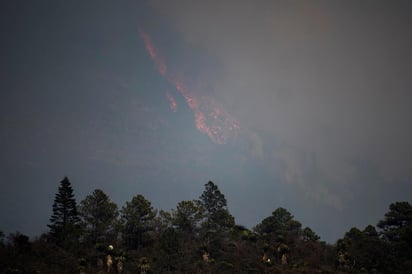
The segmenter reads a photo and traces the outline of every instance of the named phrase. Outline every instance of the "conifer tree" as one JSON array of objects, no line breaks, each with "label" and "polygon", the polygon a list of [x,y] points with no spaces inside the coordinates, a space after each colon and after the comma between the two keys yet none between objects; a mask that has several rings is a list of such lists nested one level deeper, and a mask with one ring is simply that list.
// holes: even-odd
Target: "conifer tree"
[{"label": "conifer tree", "polygon": [[205,189],[200,198],[199,203],[203,208],[204,214],[206,219],[204,225],[208,231],[215,231],[224,230],[228,228],[233,227],[235,223],[234,218],[229,212],[227,206],[227,201],[223,193],[221,193],[217,185],[210,181],[205,185]]},{"label": "conifer tree", "polygon": [[64,177],[59,186],[58,191],[55,196],[53,207],[53,213],[50,219],[50,224],[47,226],[51,229],[49,234],[52,240],[58,245],[64,248],[69,248],[76,244],[79,236],[80,229],[79,227],[80,219],[78,215],[76,203],[73,192],[73,189],[69,180],[67,177]]},{"label": "conifer tree", "polygon": [[128,249],[137,249],[143,246],[144,239],[144,235],[148,232],[154,230],[155,216],[156,218],[157,212],[153,208],[150,202],[143,195],[137,194],[139,195],[134,196],[131,201],[127,202],[122,208],[120,212],[121,216],[120,221],[122,225],[122,236],[126,245]]},{"label": "conifer tree", "polygon": [[86,231],[86,239],[93,244],[100,243],[108,244],[116,238],[116,227],[118,214],[117,205],[110,200],[109,196],[99,189],[96,189],[92,194],[87,196],[80,204],[79,213]]}]

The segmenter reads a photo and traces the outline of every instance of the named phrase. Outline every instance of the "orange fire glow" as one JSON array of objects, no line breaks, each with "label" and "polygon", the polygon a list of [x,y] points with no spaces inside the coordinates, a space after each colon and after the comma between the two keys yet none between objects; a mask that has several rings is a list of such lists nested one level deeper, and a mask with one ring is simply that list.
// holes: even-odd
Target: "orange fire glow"
[{"label": "orange fire glow", "polygon": [[167,99],[168,99],[171,110],[175,112],[177,111],[177,103],[173,96],[168,92],[166,94]]},{"label": "orange fire glow", "polygon": [[151,58],[155,64],[159,72],[162,76],[165,76],[167,71],[167,69],[166,65],[162,59],[160,58],[155,49],[151,41],[150,37],[139,28],[138,31],[140,36],[143,40],[145,45],[145,47],[149,54]]},{"label": "orange fire glow", "polygon": [[[159,56],[154,47],[150,38],[146,33],[139,29],[139,34],[145,43],[145,47],[160,74],[168,80],[183,97],[191,110],[193,111],[194,115],[196,128],[202,133],[207,134],[212,141],[218,144],[224,144],[228,142],[228,140],[236,138],[240,131],[240,127],[239,122],[225,111],[222,106],[210,97],[202,96],[199,94],[188,90],[182,80],[178,77],[167,72],[166,65],[164,61]],[[173,111],[176,111],[177,107],[176,101],[174,99],[168,92],[166,95],[169,100],[170,106]]]}]

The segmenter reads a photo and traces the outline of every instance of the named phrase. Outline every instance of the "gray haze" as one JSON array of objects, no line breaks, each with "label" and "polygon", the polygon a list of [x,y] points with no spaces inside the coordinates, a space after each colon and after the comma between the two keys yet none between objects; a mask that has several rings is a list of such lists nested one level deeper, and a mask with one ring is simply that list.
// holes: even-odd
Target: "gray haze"
[{"label": "gray haze", "polygon": [[[189,1],[153,1],[154,6],[170,18],[187,42],[196,47],[203,48],[218,58],[223,67],[223,74],[212,80],[216,94],[242,122],[262,133],[263,153],[268,165],[281,175],[286,183],[298,185],[313,199],[341,210],[360,198],[351,186],[360,184],[371,192],[385,192],[387,188],[403,188],[411,194],[412,160],[412,65],[411,4],[405,1]],[[380,196],[364,194],[366,199],[379,200]],[[364,179],[373,174],[374,179]]]},{"label": "gray haze", "polygon": [[[60,180],[66,175],[72,181],[78,202],[97,188],[103,189],[120,207],[138,193],[144,194],[158,209],[170,210],[181,200],[198,199],[207,180],[213,180],[226,196],[230,210],[238,223],[251,228],[278,207],[285,207],[305,226],[309,226],[326,241],[333,242],[355,225],[362,229],[369,224],[376,225],[393,201],[411,200],[412,188],[412,15],[412,3],[408,1],[157,1],[97,1],[74,2],[65,1],[3,2],[1,9],[1,17],[0,110],[0,229],[9,232],[19,231],[34,236],[46,231],[52,203]],[[160,75],[139,32],[139,28],[149,37],[171,75],[179,75],[189,93],[204,99],[202,110],[220,106],[240,123],[240,135],[224,144],[216,144],[196,127],[196,114],[170,79]],[[176,112],[170,109],[167,94],[177,100]]]}]

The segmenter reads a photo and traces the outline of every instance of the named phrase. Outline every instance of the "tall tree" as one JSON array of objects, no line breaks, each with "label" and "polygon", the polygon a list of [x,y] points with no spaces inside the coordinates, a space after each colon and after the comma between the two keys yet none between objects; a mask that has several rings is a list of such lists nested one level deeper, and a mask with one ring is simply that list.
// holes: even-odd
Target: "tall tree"
[{"label": "tall tree", "polygon": [[235,223],[234,218],[229,212],[227,208],[227,201],[223,193],[221,193],[217,185],[210,181],[205,185],[205,189],[200,197],[199,204],[203,207],[205,218],[205,226],[207,230],[217,231],[222,230],[233,227]]},{"label": "tall tree", "polygon": [[390,204],[390,211],[385,214],[385,218],[379,222],[377,226],[382,230],[382,233],[385,239],[390,242],[397,242],[405,240],[408,236],[412,237],[410,234],[412,226],[412,206],[407,202],[398,202]]},{"label": "tall tree", "polygon": [[352,272],[363,271],[368,272],[389,273],[393,272],[394,268],[391,264],[391,258],[388,256],[385,244],[379,237],[379,235],[374,226],[369,225],[362,231],[355,227],[346,232],[344,238],[338,240],[338,250],[341,255],[341,267],[346,268],[351,268]]},{"label": "tall tree", "polygon": [[93,244],[100,243],[107,245],[116,238],[117,231],[116,227],[117,223],[118,212],[117,205],[110,200],[109,196],[105,194],[102,190],[97,189],[90,195],[86,196],[86,198],[80,202],[79,213],[86,230],[86,239]]},{"label": "tall tree", "polygon": [[187,233],[194,233],[198,227],[200,221],[202,217],[202,207],[195,201],[182,201],[178,203],[176,210],[172,210],[172,222],[175,227],[180,231]]},{"label": "tall tree", "polygon": [[150,201],[146,200],[144,196],[140,195],[135,195],[130,202],[126,202],[125,206],[123,206],[120,212],[121,216],[120,220],[123,227],[122,235],[126,245],[130,249],[135,249],[143,245],[143,237],[145,233],[154,229],[154,225],[155,217],[157,213],[151,205]]},{"label": "tall tree", "polygon": [[259,224],[254,229],[260,234],[271,234],[279,238],[284,238],[287,236],[298,236],[301,231],[301,222],[294,220],[294,216],[290,212],[284,208],[281,207],[273,211],[271,216],[267,217]]},{"label": "tall tree", "polygon": [[302,236],[304,241],[310,241],[315,242],[319,240],[320,238],[311,228],[307,227],[305,227],[302,232]]},{"label": "tall tree", "polygon": [[57,194],[55,196],[53,207],[53,213],[50,219],[50,224],[47,225],[50,229],[50,235],[53,241],[57,244],[65,248],[69,248],[76,244],[79,236],[79,227],[80,219],[78,215],[76,203],[73,192],[73,189],[69,180],[66,176],[60,183]]},{"label": "tall tree", "polygon": [[205,189],[200,197],[198,203],[201,207],[203,214],[203,219],[201,225],[200,233],[203,243],[203,260],[207,261],[211,258],[223,258],[226,242],[227,244],[228,234],[229,230],[235,225],[234,217],[229,213],[225,196],[213,182],[209,181],[205,186]]},{"label": "tall tree", "polygon": [[390,210],[385,214],[385,218],[379,222],[377,226],[381,229],[381,233],[385,241],[389,243],[393,251],[393,255],[397,258],[399,265],[404,265],[400,267],[408,268],[412,266],[412,205],[405,201],[403,202],[398,202],[390,204]]}]

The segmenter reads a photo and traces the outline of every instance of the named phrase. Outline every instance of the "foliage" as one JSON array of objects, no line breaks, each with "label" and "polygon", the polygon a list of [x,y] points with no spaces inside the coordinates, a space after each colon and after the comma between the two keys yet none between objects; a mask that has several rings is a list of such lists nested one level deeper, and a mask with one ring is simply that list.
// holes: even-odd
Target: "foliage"
[{"label": "foliage", "polygon": [[338,248],[340,259],[340,268],[346,270],[350,269],[353,271],[358,271],[365,270],[370,272],[377,271],[384,273],[388,272],[392,268],[389,263],[388,260],[385,243],[381,240],[374,226],[369,225],[362,231],[357,228],[352,228],[345,234],[344,238],[338,241]]},{"label": "foliage", "polygon": [[103,243],[106,245],[115,241],[116,235],[117,218],[119,214],[117,209],[117,205],[111,201],[109,197],[100,189],[96,189],[92,194],[87,196],[80,204],[79,210],[79,214],[86,230],[86,235],[85,235],[87,242],[94,246],[97,243]]},{"label": "foliage", "polygon": [[[241,225],[235,224],[233,216],[229,213],[225,197],[214,183],[208,182],[199,200],[182,201],[170,212],[161,210],[158,214],[149,201],[141,195],[136,195],[121,208],[119,221],[117,207],[103,191],[97,189],[80,203],[79,210],[84,230],[67,230],[65,225],[79,226],[73,191],[67,177],[61,183],[53,208],[53,214],[49,233],[32,240],[27,236],[18,232],[10,234],[6,237],[0,230],[0,273],[182,273],[408,273],[411,268],[410,238],[411,214],[410,205],[405,202],[398,202],[391,205],[390,210],[378,224],[379,232],[371,224],[363,230],[351,228],[334,246],[320,241],[319,237],[309,226],[302,229],[302,225],[285,208],[276,208],[269,217],[263,219],[252,231]],[[73,240],[70,249],[66,244],[68,239]],[[109,268],[108,260],[112,262]]]},{"label": "foliage", "polygon": [[210,181],[205,185],[205,189],[201,196],[200,195],[199,203],[202,207],[204,212],[205,221],[203,225],[207,232],[214,231],[221,231],[233,227],[235,223],[234,218],[229,212],[227,208],[227,202],[225,197],[223,193],[221,193],[217,185]]},{"label": "foliage", "polygon": [[151,205],[152,204],[141,195],[135,195],[130,202],[126,202],[126,205],[122,207],[120,212],[121,216],[120,220],[122,225],[122,235],[127,248],[130,249],[135,249],[143,246],[144,242],[144,235],[148,232],[154,230],[154,224],[156,212]]},{"label": "foliage", "polygon": [[301,223],[295,220],[294,219],[292,214],[284,208],[280,207],[273,211],[271,216],[266,218],[259,224],[255,227],[255,231],[262,235],[265,234],[270,234],[275,236],[282,241],[288,237],[288,236],[292,236],[297,237],[300,233],[301,227]]},{"label": "foliage", "polygon": [[53,213],[50,219],[50,223],[48,226],[50,229],[50,235],[52,240],[58,245],[67,249],[74,248],[78,241],[80,230],[80,219],[78,215],[76,202],[73,193],[73,189],[69,180],[66,176],[60,183],[57,194],[55,196],[53,207]]},{"label": "foliage", "polygon": [[194,201],[182,201],[178,203],[176,210],[172,210],[172,223],[179,231],[187,233],[194,233],[199,227],[200,220],[202,219],[203,213],[203,209],[198,202]]},{"label": "foliage", "polygon": [[412,206],[407,202],[400,202],[392,203],[389,208],[389,212],[385,213],[384,219],[379,222],[377,226],[381,229],[381,233],[383,238],[389,245],[392,257],[394,257],[397,265],[400,269],[404,268],[408,268],[412,266]]},{"label": "foliage", "polygon": [[382,230],[382,234],[387,241],[392,243],[409,242],[412,246],[412,237],[411,233],[412,223],[412,206],[407,202],[397,202],[390,205],[390,211],[385,214],[385,218],[378,223],[378,227]]},{"label": "foliage", "polygon": [[304,241],[309,242],[307,241],[311,241],[315,242],[319,240],[320,238],[313,230],[308,227],[305,227],[302,232],[302,236]]}]

